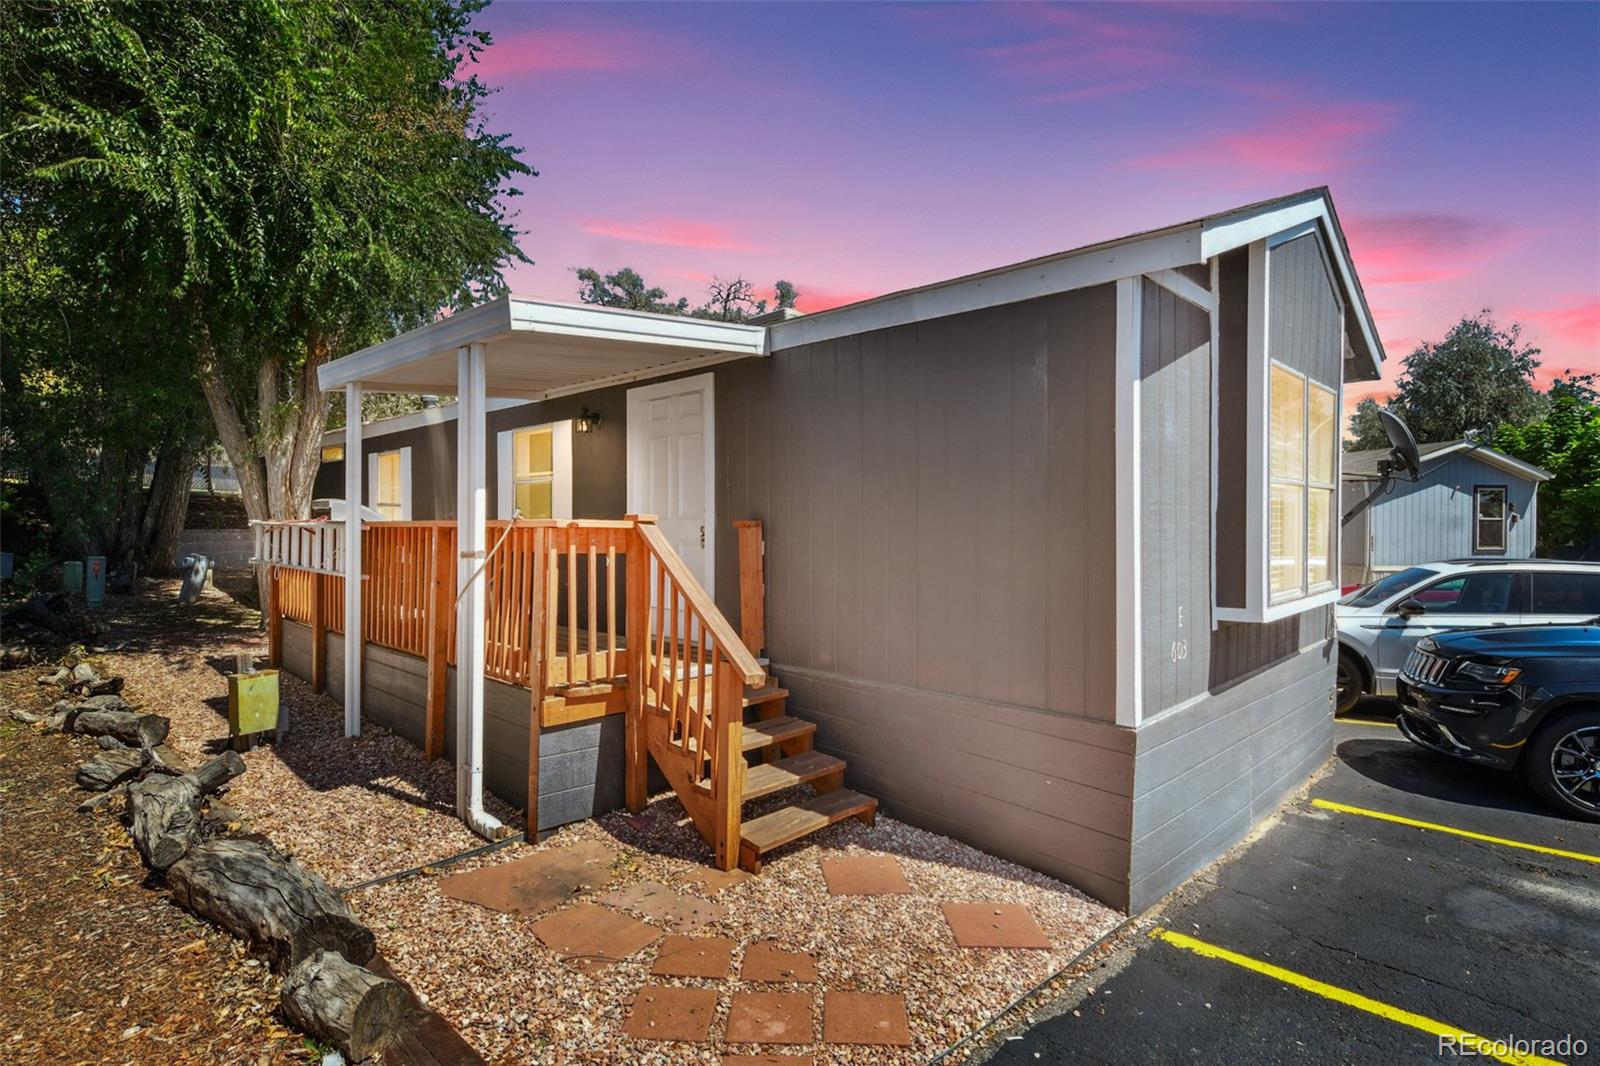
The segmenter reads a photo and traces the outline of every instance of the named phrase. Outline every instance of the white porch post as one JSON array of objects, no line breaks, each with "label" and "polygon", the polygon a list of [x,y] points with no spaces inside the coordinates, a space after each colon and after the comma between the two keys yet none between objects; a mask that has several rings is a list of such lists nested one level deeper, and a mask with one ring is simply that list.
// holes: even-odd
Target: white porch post
[{"label": "white porch post", "polygon": [[344,591],[344,692],[345,736],[350,737],[360,736],[363,637],[362,626],[362,474],[364,467],[362,451],[362,388],[360,382],[346,384],[345,499],[346,504],[344,557],[342,561],[345,578]]},{"label": "white porch post", "polygon": [[486,590],[480,571],[486,556],[487,489],[486,484],[486,357],[484,344],[458,348],[457,486],[458,562],[456,719],[457,723],[457,813],[479,834],[492,837],[502,826],[483,810],[483,739]]}]

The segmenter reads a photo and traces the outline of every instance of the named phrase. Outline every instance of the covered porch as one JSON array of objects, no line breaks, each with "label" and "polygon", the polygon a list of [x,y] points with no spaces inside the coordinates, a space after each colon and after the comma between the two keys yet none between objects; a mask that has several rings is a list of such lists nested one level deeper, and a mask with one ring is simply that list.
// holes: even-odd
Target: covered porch
[{"label": "covered porch", "polygon": [[[644,805],[649,760],[657,763],[724,869],[739,862],[743,800],[803,781],[832,792],[841,782],[828,757],[810,753],[809,735],[744,721],[749,707],[759,722],[783,719],[783,696],[756,657],[763,643],[760,523],[738,522],[741,629],[729,622],[653,515],[556,520],[512,515],[490,520],[486,464],[490,400],[546,400],[766,354],[763,327],[540,302],[505,297],[328,364],[319,373],[324,391],[344,390],[348,411],[359,411],[365,392],[457,395],[455,521],[361,521],[359,508],[346,506],[344,520],[259,524],[255,556],[273,575],[269,628],[275,662],[283,660],[286,622],[310,630],[309,681],[321,690],[330,678],[330,648],[338,647],[346,735],[359,735],[372,649],[401,654],[425,691],[420,746],[433,759],[455,743],[458,815],[480,835],[494,839],[509,832],[484,809],[487,680],[503,717],[508,685],[526,693],[528,826],[539,827],[540,739],[543,731],[617,715],[625,725],[625,798],[636,811]],[[360,424],[345,427],[345,500],[362,500],[363,444]],[[840,817],[871,815],[875,802],[851,802]],[[807,754],[810,762],[793,774],[780,765]],[[746,751],[765,759],[747,773]],[[759,866],[759,847],[745,862]],[[453,737],[445,735],[454,708]]]}]

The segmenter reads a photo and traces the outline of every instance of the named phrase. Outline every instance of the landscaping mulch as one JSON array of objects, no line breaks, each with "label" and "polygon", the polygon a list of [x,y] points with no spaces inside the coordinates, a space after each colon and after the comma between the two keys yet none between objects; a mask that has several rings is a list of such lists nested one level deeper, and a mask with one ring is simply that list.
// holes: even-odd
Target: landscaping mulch
[{"label": "landscaping mulch", "polygon": [[[87,738],[47,735],[0,712],[0,964],[1,1061],[8,1063],[304,1063],[309,1055],[302,1036],[283,1027],[275,1016],[279,982],[264,964],[247,956],[244,945],[196,920],[144,885],[146,873],[123,828],[107,817],[74,813],[84,794],[73,785],[74,766],[98,750]],[[35,686],[36,670],[0,672],[0,705],[41,712],[60,692]]]}]

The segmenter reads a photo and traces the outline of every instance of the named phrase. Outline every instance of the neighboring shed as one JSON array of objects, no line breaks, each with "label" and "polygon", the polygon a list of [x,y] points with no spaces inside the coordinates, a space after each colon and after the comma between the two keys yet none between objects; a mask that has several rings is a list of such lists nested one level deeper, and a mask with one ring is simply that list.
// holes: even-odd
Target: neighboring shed
[{"label": "neighboring shed", "polygon": [[[1394,481],[1389,492],[1344,527],[1342,537],[1342,585],[1361,585],[1379,576],[1418,564],[1449,559],[1533,557],[1537,543],[1537,486],[1552,474],[1480,443],[1465,439],[1420,445],[1421,469],[1416,482]],[[1390,453],[1384,448],[1344,454],[1342,505],[1346,511],[1371,492],[1379,480],[1378,463]]]}]

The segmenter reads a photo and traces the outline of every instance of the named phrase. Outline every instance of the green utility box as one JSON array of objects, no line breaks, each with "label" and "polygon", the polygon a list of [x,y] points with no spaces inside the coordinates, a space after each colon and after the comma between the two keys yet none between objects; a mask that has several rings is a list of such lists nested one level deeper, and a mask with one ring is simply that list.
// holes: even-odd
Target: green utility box
[{"label": "green utility box", "polygon": [[278,728],[280,707],[279,694],[279,678],[277,669],[268,669],[245,673],[228,674],[230,734],[236,738]]}]

